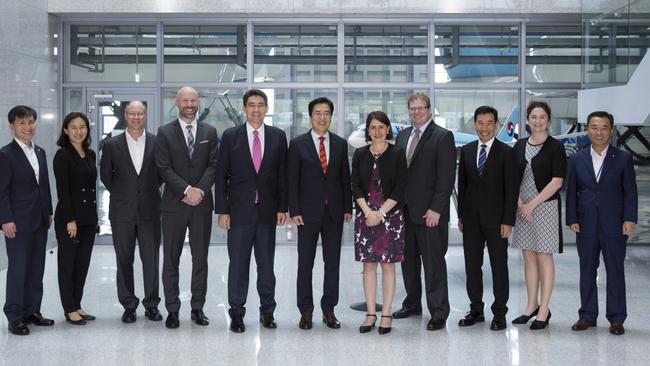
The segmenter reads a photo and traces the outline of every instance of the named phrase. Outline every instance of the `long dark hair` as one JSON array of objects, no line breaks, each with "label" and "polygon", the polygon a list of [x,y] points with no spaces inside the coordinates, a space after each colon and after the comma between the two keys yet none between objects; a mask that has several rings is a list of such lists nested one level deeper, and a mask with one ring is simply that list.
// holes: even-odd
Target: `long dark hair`
[{"label": "long dark hair", "polygon": [[370,124],[372,120],[376,120],[382,123],[387,126],[388,130],[386,140],[390,140],[393,138],[393,134],[389,117],[385,113],[381,111],[373,111],[368,114],[366,121],[365,138],[366,142],[372,141],[369,131]]},{"label": "long dark hair", "polygon": [[69,125],[71,121],[77,118],[81,118],[85,123],[88,132],[86,137],[82,143],[83,150],[88,150],[90,146],[91,142],[90,131],[90,125],[88,117],[84,113],[78,112],[71,112],[65,116],[57,143],[58,146],[63,147],[71,145],[69,137],[65,132]]}]

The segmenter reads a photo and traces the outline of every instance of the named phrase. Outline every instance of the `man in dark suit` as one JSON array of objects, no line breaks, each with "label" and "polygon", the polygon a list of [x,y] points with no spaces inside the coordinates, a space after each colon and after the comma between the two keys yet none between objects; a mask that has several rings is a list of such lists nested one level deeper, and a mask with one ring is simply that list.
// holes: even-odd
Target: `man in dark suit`
[{"label": "man in dark suit", "polygon": [[53,213],[45,150],[31,142],[36,130],[37,113],[31,107],[20,105],[11,109],[8,114],[10,127],[15,136],[14,140],[0,150],[0,165],[2,169],[0,176],[0,223],[5,239],[8,262],[6,285],[6,301],[3,309],[8,321],[8,328],[11,333],[17,335],[29,335],[28,323],[40,326],[50,326],[54,324],[53,320],[44,318],[40,312],[43,290],[43,279],[47,238],[47,232],[52,222]]},{"label": "man in dark suit", "polygon": [[484,321],[483,284],[483,275],[482,271],[484,248],[487,244],[492,272],[494,301],[491,307],[494,317],[490,326],[493,331],[506,329],[507,302],[509,297],[508,268],[507,261],[508,238],[511,234],[515,219],[518,190],[515,181],[514,168],[510,154],[511,147],[496,139],[495,135],[498,125],[498,112],[490,106],[480,106],[474,112],[474,125],[478,140],[465,145],[461,148],[458,175],[458,206],[459,228],[462,233],[466,275],[466,287],[470,302],[470,312],[459,322],[459,326],[470,326]]},{"label": "man in dark suit", "polygon": [[606,269],[606,316],[610,324],[610,333],[617,335],[625,334],[623,324],[627,316],[624,267],[627,239],[634,231],[638,215],[638,204],[637,189],[632,157],[629,153],[609,144],[613,132],[614,120],[612,115],[602,110],[589,114],[587,121],[587,133],[591,143],[591,148],[581,150],[571,157],[566,196],[566,223],[576,234],[576,241],[580,264],[580,290],[581,306],[579,310],[579,319],[571,328],[576,331],[585,330],[596,325],[598,314],[597,285],[596,281],[601,251]]},{"label": "man in dark suit", "polygon": [[191,296],[191,318],[196,324],[204,326],[209,325],[209,321],[202,310],[206,299],[208,268],[207,260],[211,231],[211,212],[213,208],[212,187],[214,181],[218,148],[217,133],[215,128],[197,120],[199,101],[198,91],[190,87],[183,87],[177,92],[176,103],[179,115],[178,119],[160,127],[156,138],[155,151],[155,158],[159,174],[165,184],[161,202],[163,243],[163,268],[162,279],[165,296],[165,305],[169,314],[166,320],[166,328],[178,328],[179,324],[178,312],[180,308],[179,289],[179,262],[187,229],[189,229],[189,244],[192,257]]},{"label": "man in dark suit", "polygon": [[154,149],[156,136],[145,131],[146,109],[142,101],[132,101],[125,107],[125,116],[127,127],[125,132],[106,141],[103,146],[100,167],[101,179],[110,194],[109,217],[111,224],[113,242],[116,254],[117,268],[117,286],[118,298],[125,310],[122,316],[123,323],[132,323],[136,321],[136,309],[140,301],[134,291],[133,265],[136,240],[139,244],[139,252],[143,268],[144,290],[145,295],[142,303],[145,308],[145,316],[151,321],[161,321],[162,317],[157,307],[160,301],[159,292],[160,207],[160,182],[154,157]]},{"label": "man in dark suit", "polygon": [[324,266],[323,295],[321,299],[321,308],[323,312],[323,320],[329,328],[337,329],[341,326],[334,313],[339,297],[339,270],[343,222],[349,222],[352,217],[352,201],[347,141],[335,134],[329,132],[333,110],[333,102],[326,98],[322,97],[311,101],[308,106],[312,129],[308,132],[295,138],[291,142],[288,155],[289,212],[293,221],[298,227],[298,244],[297,303],[301,316],[299,323],[300,329],[311,329],[314,308],[312,286],[312,273],[319,234],[321,236]]},{"label": "man in dark suit", "polygon": [[447,272],[445,257],[448,245],[448,228],[450,197],[455,181],[456,153],[453,135],[450,131],[436,125],[433,120],[429,96],[418,92],[408,99],[409,114],[413,125],[399,132],[396,143],[406,151],[408,167],[408,177],[406,189],[404,261],[401,266],[407,296],[403,302],[401,309],[392,314],[397,319],[421,314],[421,265],[424,269],[427,306],[432,317],[427,326],[427,330],[438,330],[444,328],[450,310],[448,298]]},{"label": "man in dark suit", "polygon": [[265,328],[276,328],[273,312],[276,306],[275,297],[275,277],[273,268],[276,237],[276,225],[283,225],[286,219],[287,203],[287,183],[286,164],[287,142],[284,131],[264,124],[264,119],[268,109],[268,100],[265,93],[257,89],[251,89],[244,94],[243,100],[246,123],[226,130],[222,136],[215,185],[215,211],[218,215],[219,227],[228,231],[227,242],[229,256],[228,287],[229,314],[231,318],[230,330],[239,333],[246,331],[243,320],[248,289],[251,252],[254,248],[255,259],[257,266],[257,288],[260,299],[260,321]]}]

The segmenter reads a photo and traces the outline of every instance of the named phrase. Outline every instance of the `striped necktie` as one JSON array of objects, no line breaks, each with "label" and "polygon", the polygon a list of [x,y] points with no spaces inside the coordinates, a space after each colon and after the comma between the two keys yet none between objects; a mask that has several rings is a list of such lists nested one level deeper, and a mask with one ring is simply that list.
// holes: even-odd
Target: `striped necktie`
[{"label": "striped necktie", "polygon": [[192,158],[194,150],[194,141],[195,143],[194,137],[192,133],[192,125],[188,125],[186,126],[187,132],[187,143],[189,155],[190,158]]},{"label": "striped necktie", "polygon": [[479,154],[478,165],[478,175],[482,175],[484,170],[487,156],[486,151],[487,144],[481,144],[481,149]]}]

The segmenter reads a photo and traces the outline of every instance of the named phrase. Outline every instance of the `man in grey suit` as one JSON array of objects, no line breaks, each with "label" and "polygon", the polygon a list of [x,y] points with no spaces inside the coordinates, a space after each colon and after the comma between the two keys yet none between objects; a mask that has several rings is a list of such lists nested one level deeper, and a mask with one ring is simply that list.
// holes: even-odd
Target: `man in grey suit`
[{"label": "man in grey suit", "polygon": [[207,259],[211,230],[211,213],[213,206],[212,186],[214,182],[217,156],[217,130],[213,127],[198,121],[199,96],[197,91],[190,87],[183,87],[177,92],[176,103],[179,115],[177,119],[159,128],[155,148],[155,158],[159,173],[165,185],[161,203],[163,242],[163,269],[162,278],[165,296],[165,305],[169,314],[166,320],[166,328],[179,328],[178,312],[180,308],[179,289],[179,264],[186,232],[189,228],[189,244],[192,257],[191,296],[191,318],[196,324],[204,326],[209,325],[209,321],[203,312],[207,288],[208,263]]},{"label": "man in grey suit", "polygon": [[427,325],[427,330],[438,330],[444,328],[450,311],[448,296],[447,273],[445,257],[448,245],[448,229],[450,198],[455,181],[456,153],[453,135],[450,131],[436,125],[433,120],[429,96],[418,92],[409,98],[408,105],[412,126],[399,132],[396,143],[407,152],[408,176],[406,190],[405,221],[405,259],[402,263],[403,278],[407,295],[400,309],[392,315],[397,319],[422,314],[421,301],[422,291],[421,284],[421,265],[424,267],[425,284],[427,305],[432,318]]},{"label": "man in grey suit", "polygon": [[145,131],[146,111],[145,105],[140,101],[132,101],[126,106],[125,115],[127,126],[125,133],[110,138],[103,144],[100,167],[100,178],[110,193],[109,216],[111,223],[113,242],[116,254],[117,270],[117,286],[118,298],[125,310],[122,316],[122,323],[132,323],[136,321],[136,310],[139,300],[134,291],[133,267],[136,239],[139,244],[139,251],[143,269],[144,289],[145,295],[142,303],[145,308],[145,316],[152,321],[163,320],[157,307],[160,301],[159,292],[160,207],[160,182],[154,157],[154,148],[156,136]]}]

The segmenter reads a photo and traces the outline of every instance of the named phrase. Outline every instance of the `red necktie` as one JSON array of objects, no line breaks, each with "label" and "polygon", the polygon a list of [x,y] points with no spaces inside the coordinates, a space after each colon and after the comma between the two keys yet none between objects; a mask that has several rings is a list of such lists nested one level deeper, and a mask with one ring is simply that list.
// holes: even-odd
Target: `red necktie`
[{"label": "red necktie", "polygon": [[320,139],[319,153],[320,163],[323,171],[323,175],[327,173],[327,157],[324,142],[325,137],[322,136],[318,138]]}]

